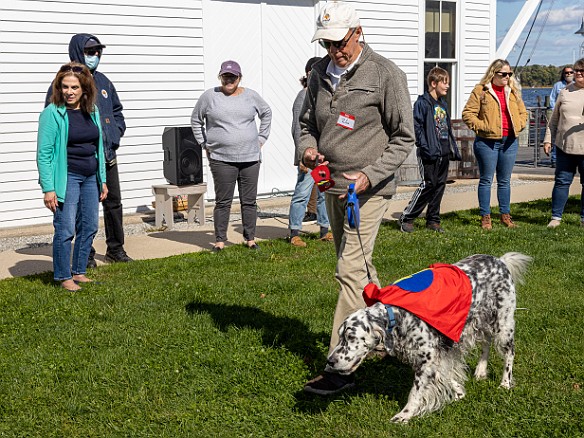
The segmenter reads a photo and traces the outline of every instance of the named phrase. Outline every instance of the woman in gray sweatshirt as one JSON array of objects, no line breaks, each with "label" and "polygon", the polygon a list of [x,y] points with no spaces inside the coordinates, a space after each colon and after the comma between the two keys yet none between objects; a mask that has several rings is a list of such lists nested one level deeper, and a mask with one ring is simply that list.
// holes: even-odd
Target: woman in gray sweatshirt
[{"label": "woman in gray sweatshirt", "polygon": [[[227,229],[236,181],[237,182],[242,214],[243,236],[249,249],[258,249],[255,239],[256,223],[257,218],[256,211],[257,188],[261,158],[261,149],[269,137],[272,113],[268,104],[253,90],[239,86],[242,77],[240,65],[234,61],[224,61],[218,74],[222,85],[205,91],[198,100],[191,117],[191,124],[195,138],[206,152],[214,182],[215,198],[214,219],[215,241],[214,252],[221,251],[227,238]],[[255,119],[257,114],[260,121],[259,131]]]}]

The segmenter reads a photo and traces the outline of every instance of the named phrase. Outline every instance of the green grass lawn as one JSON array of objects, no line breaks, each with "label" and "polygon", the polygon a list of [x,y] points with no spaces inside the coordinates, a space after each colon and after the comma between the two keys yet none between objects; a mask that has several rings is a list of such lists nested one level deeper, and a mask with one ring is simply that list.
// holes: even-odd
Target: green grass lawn
[{"label": "green grass lawn", "polygon": [[[303,384],[323,369],[337,291],[334,278],[335,260],[333,244],[310,240],[307,248],[294,248],[284,240],[264,241],[258,253],[236,245],[218,254],[208,252],[101,267],[89,274],[102,283],[85,287],[81,293],[71,294],[53,285],[51,273],[0,281],[0,436],[29,437],[530,437],[584,437],[584,305],[583,258],[584,229],[579,227],[579,199],[570,198],[563,226],[548,230],[549,200],[513,205],[512,214],[520,228],[509,230],[495,224],[492,233],[480,230],[477,211],[465,211],[444,215],[443,224],[448,233],[442,235],[422,229],[408,236],[399,232],[395,223],[383,223],[373,259],[384,285],[436,262],[454,262],[473,253],[501,254],[516,250],[535,257],[523,285],[518,287],[515,387],[511,392],[499,388],[503,362],[492,353],[488,381],[468,381],[466,399],[446,406],[442,411],[399,426],[388,420],[404,406],[413,380],[412,371],[392,358],[367,360],[357,372],[357,388],[334,397],[322,398],[302,393]],[[477,354],[469,358],[471,369],[476,364]]]}]

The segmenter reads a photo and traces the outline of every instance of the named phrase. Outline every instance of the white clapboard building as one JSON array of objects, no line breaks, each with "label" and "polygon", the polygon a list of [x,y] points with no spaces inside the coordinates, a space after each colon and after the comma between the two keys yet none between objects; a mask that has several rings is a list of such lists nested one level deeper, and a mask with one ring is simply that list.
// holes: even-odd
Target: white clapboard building
[{"label": "white clapboard building", "polygon": [[[292,103],[300,87],[299,81],[308,57],[325,54],[318,44],[310,42],[318,12],[324,1],[302,0],[31,0],[1,0],[0,5],[0,228],[18,227],[51,222],[52,215],[43,205],[35,159],[37,125],[47,89],[60,65],[68,61],[68,42],[74,33],[92,33],[107,45],[99,67],[114,83],[124,106],[127,128],[118,155],[124,210],[126,214],[150,209],[152,204],[152,185],[165,183],[161,137],[165,127],[189,125],[192,109],[203,91],[218,84],[217,76],[220,62],[233,58],[242,65],[243,85],[259,92],[273,109],[272,133],[265,147],[259,185],[260,195],[290,192],[295,186],[296,170],[293,166],[293,145],[290,132]],[[397,63],[406,72],[412,101],[423,91],[425,72],[437,63],[451,71],[451,111],[454,118],[459,117],[468,95],[496,54],[495,39],[496,0],[353,0],[360,16],[366,41],[378,52]],[[207,199],[213,199],[212,178],[204,162],[204,177],[209,186]]]}]

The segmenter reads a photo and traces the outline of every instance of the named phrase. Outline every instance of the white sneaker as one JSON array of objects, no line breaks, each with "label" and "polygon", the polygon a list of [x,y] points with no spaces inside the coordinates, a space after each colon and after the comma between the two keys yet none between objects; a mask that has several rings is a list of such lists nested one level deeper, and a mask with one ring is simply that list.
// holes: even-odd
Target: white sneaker
[{"label": "white sneaker", "polygon": [[558,227],[561,223],[561,221],[556,219],[553,219],[548,223],[547,228],[553,228],[551,229]]}]

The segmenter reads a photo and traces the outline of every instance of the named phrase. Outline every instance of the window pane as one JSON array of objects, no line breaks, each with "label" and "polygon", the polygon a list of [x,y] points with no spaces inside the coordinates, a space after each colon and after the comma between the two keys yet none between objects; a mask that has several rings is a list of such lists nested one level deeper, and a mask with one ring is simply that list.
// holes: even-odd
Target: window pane
[{"label": "window pane", "polygon": [[440,38],[440,1],[426,0],[426,11],[425,18],[426,22],[425,27],[425,58],[440,58],[440,52],[439,46]]},{"label": "window pane", "polygon": [[456,28],[456,3],[444,2],[442,4],[441,25],[441,58],[455,58],[456,49],[455,40],[456,36],[455,32]]}]

